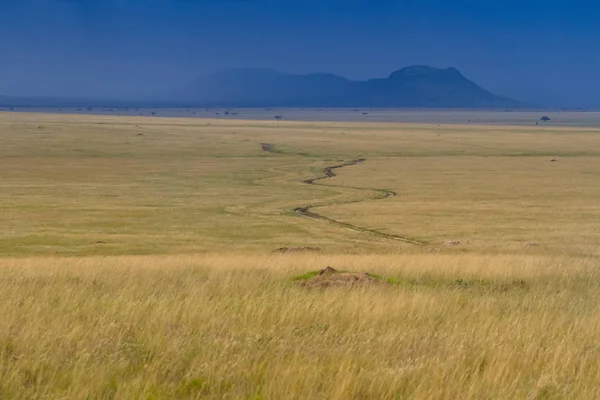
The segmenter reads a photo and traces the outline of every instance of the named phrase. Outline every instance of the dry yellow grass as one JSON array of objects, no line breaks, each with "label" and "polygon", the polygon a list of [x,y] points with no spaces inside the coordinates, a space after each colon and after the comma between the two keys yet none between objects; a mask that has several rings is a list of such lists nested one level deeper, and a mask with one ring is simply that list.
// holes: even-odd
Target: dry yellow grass
[{"label": "dry yellow grass", "polygon": [[[597,339],[599,327],[600,276],[592,260],[557,259],[539,256],[415,255],[376,256],[308,255],[285,256],[211,255],[203,256],[139,256],[2,260],[0,305],[3,321],[0,331],[0,392],[3,398],[225,398],[306,399],[395,398],[597,398],[600,394],[600,350]],[[357,290],[307,290],[292,283],[289,277],[327,264],[342,265],[351,270],[366,270],[403,279],[403,284]]]},{"label": "dry yellow grass", "polygon": [[[600,145],[597,131],[588,129],[457,126],[409,126],[385,124],[216,121],[173,119],[0,114],[0,315],[0,398],[88,398],[407,399],[592,399],[600,397],[600,273],[598,251],[599,210],[597,205]],[[298,286],[291,278],[329,265],[350,271],[366,271],[390,278],[392,284],[356,289],[312,290]],[[428,242],[428,246],[414,246],[296,215],[292,208],[310,204],[322,205],[315,212],[382,232],[405,235]],[[399,196],[377,201],[372,190],[309,186],[300,181],[320,174],[325,166],[363,156],[368,162],[339,170],[324,184],[394,190]],[[283,246],[319,246],[323,251],[306,254],[274,254],[271,250]],[[276,143],[277,154],[262,153],[259,143]],[[460,239],[461,247],[442,246],[448,239]],[[539,242],[537,247],[525,247],[525,242]]]}]

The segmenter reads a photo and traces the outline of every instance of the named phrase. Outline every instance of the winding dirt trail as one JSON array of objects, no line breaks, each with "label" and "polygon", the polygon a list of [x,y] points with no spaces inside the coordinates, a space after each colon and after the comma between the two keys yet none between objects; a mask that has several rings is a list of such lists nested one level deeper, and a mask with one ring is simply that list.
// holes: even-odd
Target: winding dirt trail
[{"label": "winding dirt trail", "polygon": [[[335,224],[355,231],[373,234],[385,238],[415,245],[424,246],[428,243],[395,234],[390,234],[359,226],[327,217],[314,211],[319,206],[313,205],[308,205],[294,208],[293,211],[302,216]],[[374,200],[382,200],[387,198],[397,196],[396,192],[384,189],[364,188],[360,187],[333,185],[319,182],[336,176],[335,170],[350,166],[353,166],[365,162],[367,159],[362,158],[348,161],[341,164],[325,167],[321,176],[302,181],[304,184],[347,189],[361,190],[380,193]],[[274,144],[264,143],[260,143],[263,151],[275,153]],[[364,200],[352,200],[330,204],[331,205],[341,205],[361,202]]]}]

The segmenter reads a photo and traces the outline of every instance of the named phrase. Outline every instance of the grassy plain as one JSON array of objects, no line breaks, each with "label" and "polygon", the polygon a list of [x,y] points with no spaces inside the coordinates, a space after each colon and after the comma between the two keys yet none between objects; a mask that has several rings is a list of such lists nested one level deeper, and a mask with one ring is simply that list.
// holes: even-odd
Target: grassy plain
[{"label": "grassy plain", "polygon": [[[600,130],[591,128],[407,125],[376,123],[213,120],[1,113],[0,124],[0,398],[187,398],[310,399],[497,398],[509,399],[600,398],[600,238],[600,140]],[[394,284],[356,289],[313,290],[297,286],[291,277],[328,266],[355,271],[366,271],[393,278]],[[299,216],[292,209],[308,205],[319,214],[374,231],[404,236],[425,243],[413,245]],[[336,176],[319,182],[330,186],[307,185],[301,181],[321,175],[324,167],[363,157],[366,162],[336,170]],[[320,247],[319,252],[278,254],[272,250],[286,246]],[[378,188],[396,192],[396,196],[378,200]],[[260,143],[272,143],[274,152],[262,151]],[[460,240],[460,246],[445,247],[447,240]]]}]

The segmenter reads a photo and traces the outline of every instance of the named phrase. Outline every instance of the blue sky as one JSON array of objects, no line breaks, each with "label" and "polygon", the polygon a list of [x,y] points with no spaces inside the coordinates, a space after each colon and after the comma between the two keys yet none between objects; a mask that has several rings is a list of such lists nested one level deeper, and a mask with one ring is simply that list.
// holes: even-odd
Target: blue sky
[{"label": "blue sky", "polygon": [[455,0],[171,0],[0,0],[0,94],[124,97],[142,96],[193,80],[197,76],[229,68],[252,67],[270,68],[293,73],[330,72],[355,79],[382,77],[397,69],[414,64],[459,68],[466,76],[494,92],[536,104],[600,107],[600,3],[575,1]]}]

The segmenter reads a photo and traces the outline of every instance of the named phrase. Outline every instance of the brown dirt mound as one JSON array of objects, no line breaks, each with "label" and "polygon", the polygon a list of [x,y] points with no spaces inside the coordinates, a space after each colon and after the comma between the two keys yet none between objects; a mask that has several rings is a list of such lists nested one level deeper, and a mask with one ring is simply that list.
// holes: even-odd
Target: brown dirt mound
[{"label": "brown dirt mound", "polygon": [[318,247],[282,247],[274,250],[273,252],[278,253],[285,253],[304,252],[314,252],[322,250]]},{"label": "brown dirt mound", "polygon": [[317,288],[340,287],[361,287],[374,284],[382,284],[386,282],[368,273],[341,272],[329,266],[328,267],[320,271],[319,275],[301,284],[306,287]]}]

